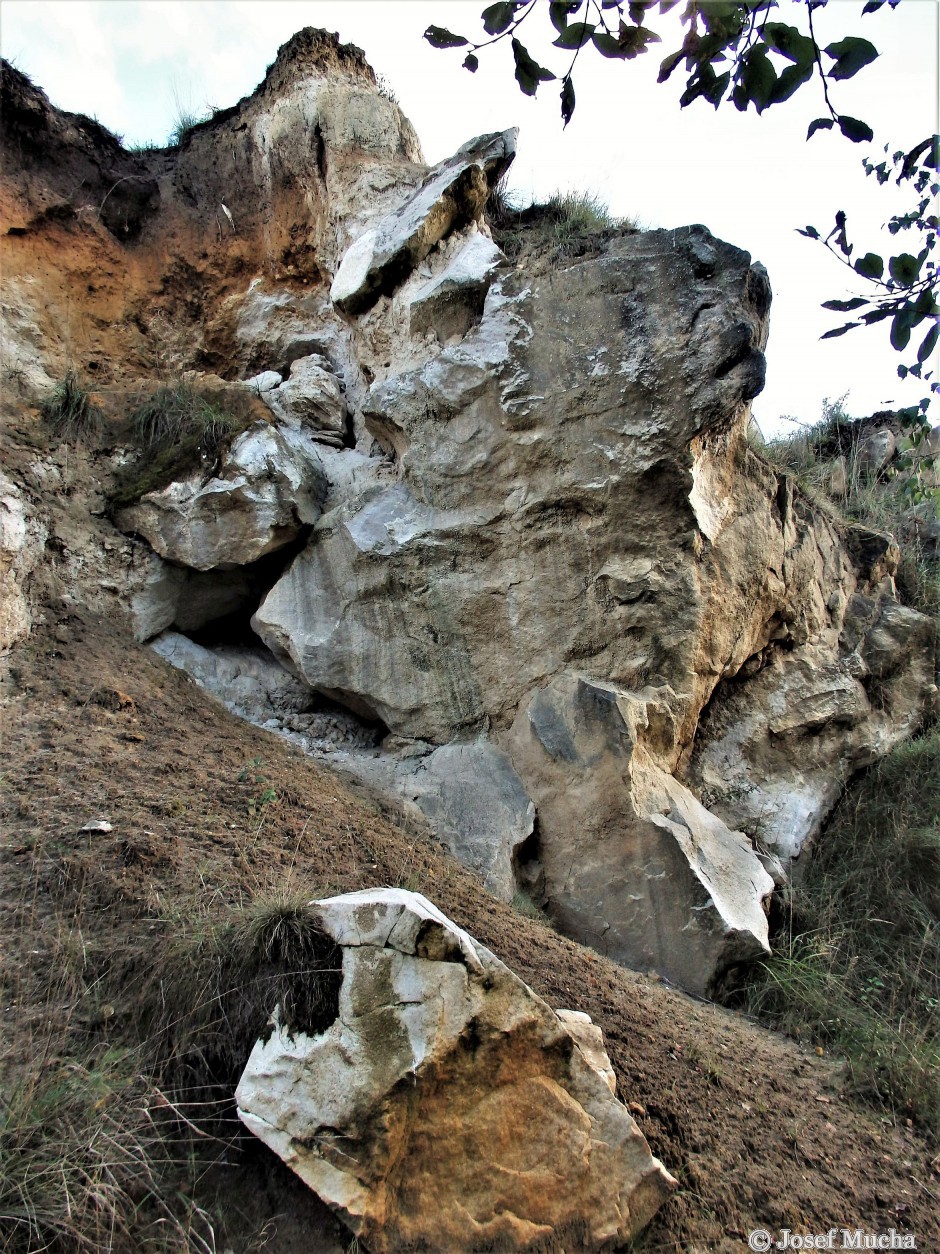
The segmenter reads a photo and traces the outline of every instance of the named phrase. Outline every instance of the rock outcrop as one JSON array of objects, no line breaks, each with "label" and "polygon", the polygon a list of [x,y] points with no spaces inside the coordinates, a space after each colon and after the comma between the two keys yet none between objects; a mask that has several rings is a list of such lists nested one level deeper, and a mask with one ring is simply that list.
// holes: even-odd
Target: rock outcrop
[{"label": "rock outcrop", "polygon": [[436,244],[454,230],[479,220],[491,190],[515,158],[515,129],[471,140],[449,159],[432,168],[403,205],[357,239],[345,253],[332,284],[330,296],[337,309],[349,314],[366,312],[383,293],[390,294],[425,259]]},{"label": "rock outcrop", "polygon": [[[600,1250],[640,1232],[676,1183],[655,1158],[627,1109],[612,1096],[607,1057],[582,1020],[572,1033],[564,1020],[489,952],[418,894],[386,888],[313,902],[324,932],[342,949],[342,978],[335,1023],[313,1037],[278,1021],[251,1054],[236,1093],[240,1119],[326,1201],[374,1254],[407,1249],[522,1251],[547,1238],[577,1240],[579,1249]],[[578,1039],[593,1038],[586,1054]]]},{"label": "rock outcrop", "polygon": [[[31,358],[21,377],[22,401],[64,370],[64,344],[102,386],[113,438],[92,454],[103,484],[76,488],[73,462],[24,442],[1,507],[6,639],[29,629],[22,518],[50,547],[57,585],[102,610],[126,613],[139,640],[170,630],[205,633],[192,648],[169,636],[159,646],[231,705],[392,796],[507,900],[523,886],[559,926],[621,961],[654,969],[697,993],[713,990],[726,967],[767,952],[767,895],[818,833],[846,778],[906,736],[937,702],[930,622],[896,600],[897,548],[889,538],[834,522],[747,443],[751,400],[761,391],[771,290],[764,268],[697,225],[666,231],[611,230],[560,244],[522,232],[509,261],[486,223],[483,204],[514,154],[513,131],[481,136],[429,170],[412,129],[356,50],[309,29],[287,43],[254,95],[191,130],[177,149],[135,157],[51,105],[13,69],[3,77],[13,125],[3,193],[16,229],[4,239],[9,340]],[[185,370],[237,389],[262,415],[212,468],[199,466],[120,512],[121,537],[109,523],[107,495],[140,383]],[[87,187],[127,186],[104,215]],[[235,658],[250,624],[269,654]],[[279,708],[281,683],[303,695],[300,709]]]}]

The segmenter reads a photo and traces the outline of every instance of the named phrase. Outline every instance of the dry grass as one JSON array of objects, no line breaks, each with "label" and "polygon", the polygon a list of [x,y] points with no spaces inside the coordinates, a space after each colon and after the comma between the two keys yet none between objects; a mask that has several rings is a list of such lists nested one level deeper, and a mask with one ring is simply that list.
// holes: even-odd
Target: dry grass
[{"label": "dry grass", "polygon": [[102,420],[102,411],[93,401],[76,372],[69,368],[62,380],[58,382],[40,405],[41,415],[54,437],[69,444],[90,443],[100,431]]}]

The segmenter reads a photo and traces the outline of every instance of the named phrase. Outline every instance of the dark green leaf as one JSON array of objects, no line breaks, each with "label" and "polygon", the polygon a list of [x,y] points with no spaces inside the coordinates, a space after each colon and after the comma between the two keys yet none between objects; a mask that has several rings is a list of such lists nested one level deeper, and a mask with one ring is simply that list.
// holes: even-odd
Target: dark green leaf
[{"label": "dark green leaf", "polygon": [[870,142],[873,138],[873,133],[870,127],[862,121],[842,114],[838,119],[838,124],[843,135],[853,142]]},{"label": "dark green leaf", "polygon": [[442,27],[431,25],[426,30],[423,37],[436,48],[451,48],[465,46],[470,42],[465,38],[454,34]]},{"label": "dark green leaf", "polygon": [[907,252],[889,259],[889,272],[892,280],[902,286],[909,287],[917,280],[922,263],[915,257]]},{"label": "dark green leaf", "polygon": [[567,25],[569,17],[581,8],[582,0],[557,2],[554,0],[549,6],[549,13],[552,24],[559,33],[564,31]]},{"label": "dark green leaf", "polygon": [[797,64],[785,67],[773,89],[769,104],[780,103],[790,98],[801,85],[812,79],[813,65],[805,66]]},{"label": "dark green leaf", "polygon": [[615,37],[603,32],[596,32],[593,36],[593,43],[598,52],[602,55],[608,58],[617,58],[624,59],[626,55],[621,46],[619,40]]},{"label": "dark green leaf", "polygon": [[660,36],[645,27],[631,27],[621,23],[619,35],[615,37],[604,32],[595,32],[593,39],[594,46],[603,56],[613,59],[631,59],[645,51],[648,44],[654,42],[661,42]]},{"label": "dark green leaf", "polygon": [[721,75],[716,77],[713,83],[709,84],[702,94],[717,109],[729,84],[731,75],[729,70]]},{"label": "dark green leaf", "polygon": [[811,138],[813,134],[820,130],[830,130],[834,124],[832,119],[828,118],[816,118],[809,126],[807,133],[807,139]]},{"label": "dark green leaf", "polygon": [[805,229],[797,229],[798,233],[812,239],[818,240],[820,237],[818,230],[809,224]]},{"label": "dark green leaf", "polygon": [[897,351],[903,351],[909,343],[911,332],[913,309],[906,307],[898,311],[893,318],[890,334],[890,341],[893,348]]},{"label": "dark green leaf", "polygon": [[777,84],[777,72],[767,56],[766,49],[761,45],[756,45],[749,50],[743,64],[740,83],[747,98],[754,103],[758,112],[762,112],[770,103]]},{"label": "dark green leaf", "polygon": [[655,6],[657,0],[631,0],[628,10],[631,21],[638,25],[642,23],[646,10]]},{"label": "dark green leaf", "polygon": [[876,280],[881,279],[884,271],[884,263],[882,257],[869,251],[864,257],[858,259],[855,263],[854,268],[862,277]]},{"label": "dark green leaf", "polygon": [[746,10],[735,0],[709,0],[708,4],[702,5],[699,10],[708,33],[715,35],[724,44],[731,42],[739,35],[742,27],[747,18]]},{"label": "dark green leaf", "polygon": [[862,15],[876,12],[884,4],[885,0],[867,0],[862,10]]},{"label": "dark green leaf", "polygon": [[660,83],[667,81],[679,63],[683,58],[684,54],[681,49],[666,57],[661,63],[657,82]]},{"label": "dark green leaf", "polygon": [[513,38],[511,42],[515,63],[515,77],[524,94],[535,96],[539,82],[554,80],[556,76],[550,71],[539,65],[530,55],[527,50],[518,39]]},{"label": "dark green leaf", "polygon": [[925,363],[935,350],[940,334],[940,322],[935,322],[928,332],[917,353],[917,358],[919,363]]},{"label": "dark green leaf", "polygon": [[860,325],[859,323],[850,323],[826,332],[820,337],[822,339],[839,337],[848,331]]},{"label": "dark green leaf", "polygon": [[823,302],[822,308],[835,311],[844,312],[852,311],[861,307],[868,303],[866,299],[862,298],[852,298],[848,300],[832,300]]},{"label": "dark green leaf", "polygon": [[502,2],[489,5],[481,14],[485,31],[492,36],[505,32],[513,22],[516,6],[514,2]]},{"label": "dark green leaf", "polygon": [[878,57],[878,50],[867,40],[856,37],[847,37],[826,47],[825,53],[834,59],[835,63],[828,71],[828,77],[837,80],[849,79],[862,68]]},{"label": "dark green leaf", "polygon": [[578,49],[590,40],[596,27],[596,23],[584,22],[577,22],[570,25],[564,30],[554,42],[554,46],[566,49]]},{"label": "dark green leaf", "polygon": [[804,35],[796,28],[780,22],[769,22],[764,24],[761,32],[764,42],[772,49],[799,66],[812,67],[815,61],[815,46],[812,39]]},{"label": "dark green leaf", "polygon": [[571,77],[569,75],[564,78],[563,87],[561,93],[561,111],[565,128],[570,121],[575,108],[575,93]]},{"label": "dark green leaf", "polygon": [[476,72],[479,64],[478,57],[472,52],[467,54],[463,62],[463,67],[471,72]]}]

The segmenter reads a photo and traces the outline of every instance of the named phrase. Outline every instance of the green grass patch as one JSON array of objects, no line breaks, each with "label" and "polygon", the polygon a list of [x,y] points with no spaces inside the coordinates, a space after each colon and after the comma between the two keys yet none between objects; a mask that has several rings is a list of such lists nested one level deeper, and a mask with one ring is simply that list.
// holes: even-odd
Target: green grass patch
[{"label": "green grass patch", "polygon": [[914,448],[910,437],[902,432],[897,443],[901,455],[883,467],[873,469],[864,453],[864,441],[874,426],[851,418],[846,412],[845,397],[823,401],[821,419],[813,424],[799,424],[792,434],[755,445],[774,468],[791,478],[809,500],[842,527],[860,526],[896,536],[902,553],[895,583],[903,603],[936,619],[940,613],[940,559],[929,541],[925,541],[916,516],[922,521],[940,516],[940,490],[923,489],[918,470],[927,463]]},{"label": "green grass patch", "polygon": [[132,439],[138,450],[136,457],[118,472],[110,496],[112,511],[136,503],[146,493],[159,490],[196,469],[214,467],[223,449],[254,419],[249,409],[237,415],[211,397],[203,395],[187,384],[159,387],[130,416]]},{"label": "green grass patch", "polygon": [[566,255],[574,249],[575,242],[586,237],[621,231],[634,231],[638,229],[635,220],[614,215],[601,197],[588,191],[557,191],[546,201],[520,207],[512,194],[499,183],[491,194],[486,207],[486,217],[496,241],[511,259],[518,256],[526,246],[554,247]]},{"label": "green grass patch", "polygon": [[940,1135],[940,731],[900,745],[846,793],[790,896],[784,933],[776,937],[774,955],[758,969],[747,990],[748,1009],[770,1024],[846,1056],[853,1089]]},{"label": "green grass patch", "polygon": [[64,376],[41,402],[40,411],[43,419],[55,438],[68,444],[91,443],[100,432],[102,421],[102,411],[92,401],[88,391],[75,371],[69,368]]}]

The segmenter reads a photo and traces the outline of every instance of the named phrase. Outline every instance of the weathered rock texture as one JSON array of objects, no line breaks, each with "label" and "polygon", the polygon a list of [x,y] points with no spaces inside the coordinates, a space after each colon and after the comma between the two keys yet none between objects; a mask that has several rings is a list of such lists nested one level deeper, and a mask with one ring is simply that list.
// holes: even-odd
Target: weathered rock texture
[{"label": "weathered rock texture", "polygon": [[638,1233],[676,1184],[655,1158],[626,1108],[613,1097],[596,1044],[588,1058],[561,1018],[495,957],[418,894],[384,888],[315,902],[323,929],[343,950],[338,1016],[332,1026],[312,1038],[281,1023],[252,1052],[236,1093],[241,1120],[324,1199],[372,1251],[526,1249],[546,1238],[578,1241],[578,1249],[597,1250]]},{"label": "weathered rock texture", "polygon": [[304,526],[317,521],[327,492],[327,481],[312,438],[299,425],[258,423],[237,437],[225,454],[217,474],[207,480],[198,472],[142,497],[138,503],[120,512],[116,519],[122,530],[142,535],[160,556],[199,572],[247,565],[292,541]]},{"label": "weathered rock texture", "polygon": [[[178,149],[134,157],[83,120],[59,113],[16,70],[5,70],[5,200],[13,231],[3,238],[7,342],[30,359],[17,378],[25,399],[72,360],[102,383],[116,448],[143,381],[188,368],[250,386],[273,419],[237,440],[216,473],[192,473],[126,511],[127,539],[110,527],[104,493],[82,479],[97,455],[17,452],[3,509],[7,637],[28,629],[27,581],[128,615],[140,640],[169,628],[226,633],[225,623],[247,624],[310,696],[310,709],[273,713],[278,729],[344,758],[348,772],[378,784],[417,814],[503,898],[522,884],[563,928],[621,960],[656,969],[695,991],[711,990],[727,965],[766,952],[767,865],[777,880],[818,832],[845,779],[909,733],[936,700],[929,622],[897,602],[893,581],[899,553],[890,538],[837,525],[748,446],[749,403],[762,387],[771,286],[761,266],[702,227],[582,236],[559,248],[534,235],[509,262],[490,235],[482,205],[514,154],[512,131],[478,138],[429,171],[407,119],[380,91],[360,52],[309,29],[291,38],[254,94],[189,132]],[[312,722],[324,701],[342,704],[353,730],[333,741]],[[22,549],[23,517],[51,554],[45,574]],[[176,647],[217,691],[232,671]],[[94,463],[106,489],[120,449]]]}]

